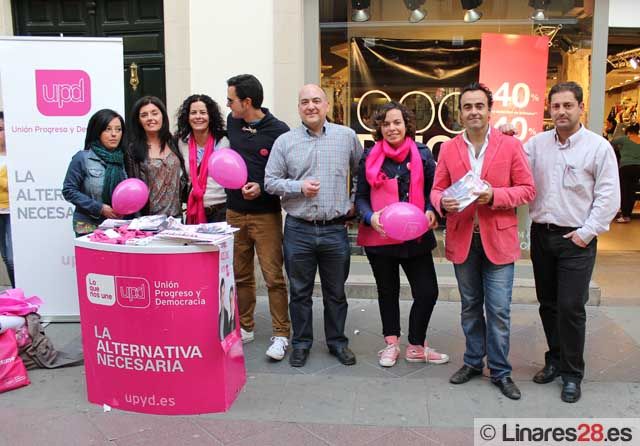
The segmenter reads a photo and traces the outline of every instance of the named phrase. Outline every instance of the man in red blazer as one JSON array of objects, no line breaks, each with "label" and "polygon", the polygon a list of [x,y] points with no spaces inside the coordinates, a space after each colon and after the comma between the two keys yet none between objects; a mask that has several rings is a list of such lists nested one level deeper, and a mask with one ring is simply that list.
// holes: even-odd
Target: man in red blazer
[{"label": "man in red blazer", "polygon": [[[464,365],[449,379],[452,384],[461,384],[482,373],[486,355],[491,381],[510,399],[520,399],[521,392],[511,378],[511,366],[508,360],[510,331],[510,310],[514,272],[514,263],[520,256],[516,207],[531,201],[535,195],[533,179],[526,156],[520,141],[489,127],[489,119],[493,101],[491,91],[481,83],[472,83],[463,89],[459,98],[461,122],[465,129],[463,133],[442,145],[431,195],[431,202],[439,213],[447,216],[445,246],[447,259],[453,262],[462,304],[461,323],[466,339]],[[486,190],[476,193],[479,198],[462,210],[457,199],[443,196],[444,191],[470,171],[474,171],[485,182]]]}]

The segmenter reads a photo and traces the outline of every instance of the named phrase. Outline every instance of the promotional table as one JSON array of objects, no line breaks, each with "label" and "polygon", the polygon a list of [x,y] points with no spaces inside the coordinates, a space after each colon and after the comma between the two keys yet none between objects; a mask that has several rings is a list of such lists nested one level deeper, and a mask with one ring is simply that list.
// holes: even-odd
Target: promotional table
[{"label": "promotional table", "polygon": [[76,267],[88,397],[90,402],[130,411],[154,414],[194,414],[225,411],[229,408],[246,381],[245,367],[236,308],[233,281],[233,237],[229,236],[218,245],[182,245],[153,242],[147,246],[117,245],[91,242],[86,235],[75,240]]}]

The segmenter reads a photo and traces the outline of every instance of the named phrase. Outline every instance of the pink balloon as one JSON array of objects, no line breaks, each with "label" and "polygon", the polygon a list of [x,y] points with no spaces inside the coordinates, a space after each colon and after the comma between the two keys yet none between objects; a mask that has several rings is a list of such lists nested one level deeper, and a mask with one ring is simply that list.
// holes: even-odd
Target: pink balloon
[{"label": "pink balloon", "polygon": [[241,189],[247,182],[248,177],[246,164],[243,158],[234,150],[229,148],[226,148],[215,152],[210,157],[208,163],[208,174],[219,184],[225,188],[230,189]]},{"label": "pink balloon", "polygon": [[149,194],[149,190],[147,186],[142,180],[135,178],[130,178],[122,181],[117,185],[112,194],[112,207],[114,211],[122,215],[128,215],[136,213],[144,207],[148,200]]},{"label": "pink balloon", "polygon": [[429,224],[424,212],[414,205],[406,202],[398,202],[390,205],[384,209],[380,217],[380,222],[383,226],[387,236],[395,240],[406,241],[415,239],[427,232],[429,228]]}]

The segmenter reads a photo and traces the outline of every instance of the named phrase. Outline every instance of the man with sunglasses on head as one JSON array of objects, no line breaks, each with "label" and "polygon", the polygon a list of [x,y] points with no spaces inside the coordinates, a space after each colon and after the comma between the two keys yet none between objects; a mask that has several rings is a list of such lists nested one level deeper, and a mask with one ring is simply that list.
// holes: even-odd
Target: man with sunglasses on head
[{"label": "man with sunglasses on head", "polygon": [[265,169],[274,141],[290,127],[272,115],[267,108],[262,107],[263,89],[258,79],[249,73],[228,78],[227,106],[232,110],[227,119],[227,130],[231,148],[240,154],[246,163],[248,172],[248,183],[239,190],[227,190],[227,223],[240,229],[234,236],[234,269],[237,292],[242,341],[246,343],[254,340],[256,293],[256,285],[254,273],[254,251],[257,256],[268,291],[269,304],[272,321],[272,343],[265,355],[275,360],[282,360],[286,353],[290,331],[287,290],[283,272],[282,235],[282,215],[279,197],[267,193],[264,188]]}]

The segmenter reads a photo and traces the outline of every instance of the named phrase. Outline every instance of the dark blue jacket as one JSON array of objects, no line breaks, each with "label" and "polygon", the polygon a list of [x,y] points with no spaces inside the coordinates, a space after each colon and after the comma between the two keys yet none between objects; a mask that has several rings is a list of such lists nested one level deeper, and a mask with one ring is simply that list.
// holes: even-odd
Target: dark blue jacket
[{"label": "dark blue jacket", "polygon": [[265,168],[274,142],[280,135],[289,131],[289,127],[283,122],[274,117],[265,107],[261,109],[265,116],[257,124],[251,125],[240,119],[233,118],[229,113],[227,120],[227,131],[230,147],[240,154],[246,163],[248,174],[248,182],[255,182],[259,184],[262,194],[254,200],[245,200],[240,189],[236,190],[226,189],[227,199],[227,208],[234,211],[244,213],[272,213],[281,211],[280,198],[265,191],[264,184]]}]

